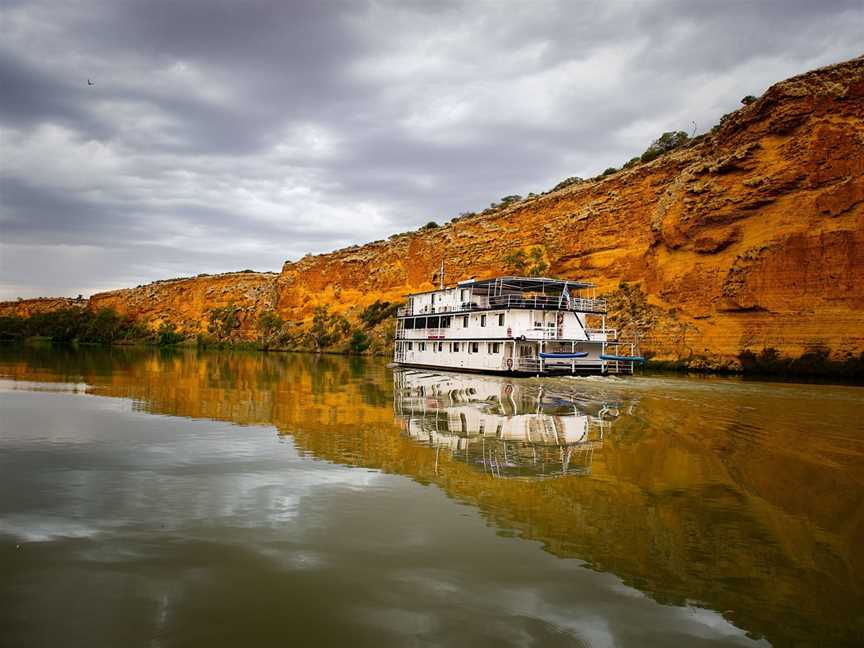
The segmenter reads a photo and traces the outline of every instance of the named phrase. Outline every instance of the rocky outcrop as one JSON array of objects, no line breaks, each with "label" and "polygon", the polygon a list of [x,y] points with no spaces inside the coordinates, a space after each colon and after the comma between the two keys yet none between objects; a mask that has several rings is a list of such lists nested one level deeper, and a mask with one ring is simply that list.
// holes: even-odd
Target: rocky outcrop
[{"label": "rocky outcrop", "polygon": [[12,316],[19,317],[29,317],[36,314],[71,308],[86,308],[89,304],[89,300],[82,298],[48,297],[39,297],[41,298],[21,299],[13,301],[0,302],[0,317]]},{"label": "rocky outcrop", "polygon": [[[93,296],[90,307],[109,306],[147,320],[152,326],[169,320],[188,333],[202,330],[209,309],[232,304],[243,310],[239,334],[252,338],[258,313],[271,308],[288,321],[308,320],[317,305],[351,317],[375,300],[400,301],[406,292],[429,288],[443,258],[449,280],[497,275],[506,270],[504,259],[518,249],[540,248],[553,276],[591,280],[618,303],[622,284],[636,285],[643,296],[638,317],[652,326],[642,331],[642,352],[695,367],[738,368],[741,352],[774,349],[781,355],[795,357],[816,351],[837,361],[864,353],[864,57],[792,78],[771,87],[762,97],[727,117],[714,131],[651,162],[454,221],[442,227],[393,236],[389,239],[285,263],[280,275],[244,273],[166,282]],[[632,326],[625,313],[613,313],[620,326]]]},{"label": "rocky outcrop", "polygon": [[122,315],[127,315],[144,322],[151,328],[158,328],[164,324],[174,325],[178,331],[191,334],[207,332],[211,322],[210,313],[216,308],[236,307],[238,327],[248,335],[254,334],[259,314],[264,311],[272,310],[276,302],[274,289],[277,273],[246,272],[211,275],[202,275],[192,278],[160,281],[135,288],[99,293],[90,298],[90,307],[96,310],[110,307]]}]

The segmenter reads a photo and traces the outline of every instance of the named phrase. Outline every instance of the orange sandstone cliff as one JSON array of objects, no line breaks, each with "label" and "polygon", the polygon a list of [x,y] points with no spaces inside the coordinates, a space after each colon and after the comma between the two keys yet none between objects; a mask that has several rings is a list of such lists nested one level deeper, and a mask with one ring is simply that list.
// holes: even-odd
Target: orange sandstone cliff
[{"label": "orange sandstone cliff", "polygon": [[206,331],[211,308],[237,306],[239,336],[254,339],[259,313],[272,310],[290,322],[306,321],[320,304],[351,319],[375,300],[400,301],[405,292],[428,288],[443,257],[449,280],[492,276],[506,271],[505,256],[539,246],[549,266],[546,275],[593,280],[611,299],[614,323],[642,334],[642,352],[695,367],[737,368],[741,352],[771,349],[793,358],[816,350],[838,361],[864,353],[864,57],[797,76],[772,86],[762,97],[729,116],[712,132],[651,162],[635,165],[599,179],[578,183],[498,209],[460,218],[440,228],[396,235],[390,239],[287,262],[280,273],[238,273],[163,282],[92,296],[89,308],[111,307],[156,326],[168,321],[189,334]]},{"label": "orange sandstone cliff", "polygon": [[240,332],[244,337],[254,337],[259,313],[274,309],[277,298],[275,287],[276,273],[248,271],[215,275],[202,275],[192,278],[160,281],[134,288],[98,293],[90,297],[90,307],[95,310],[111,308],[123,315],[130,315],[155,329],[164,324],[173,324],[179,332],[191,334],[206,333],[211,321],[210,313],[213,309],[237,306]]}]

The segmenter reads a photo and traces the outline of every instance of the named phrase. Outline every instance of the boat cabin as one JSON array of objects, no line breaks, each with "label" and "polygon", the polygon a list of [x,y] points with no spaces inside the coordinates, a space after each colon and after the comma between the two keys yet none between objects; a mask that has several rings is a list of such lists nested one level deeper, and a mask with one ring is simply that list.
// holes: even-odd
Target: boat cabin
[{"label": "boat cabin", "polygon": [[594,283],[539,277],[502,276],[493,279],[461,281],[454,286],[408,295],[407,305],[398,311],[394,358],[398,364],[488,372],[534,374],[592,372],[631,372],[635,358],[632,347],[627,348],[628,355],[619,354],[617,332],[606,328],[606,301],[596,298]]}]

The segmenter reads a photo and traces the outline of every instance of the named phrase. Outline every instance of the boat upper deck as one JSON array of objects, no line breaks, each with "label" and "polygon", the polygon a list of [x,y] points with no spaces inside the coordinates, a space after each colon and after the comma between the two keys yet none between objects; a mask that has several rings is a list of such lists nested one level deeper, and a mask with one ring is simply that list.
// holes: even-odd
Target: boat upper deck
[{"label": "boat upper deck", "polygon": [[[505,276],[481,281],[471,280],[460,282],[456,286],[408,295],[408,304],[397,312],[398,318],[439,313],[454,313],[485,310],[518,309],[568,311],[597,314],[605,314],[607,309],[606,300],[593,298],[595,285],[585,282],[545,278]],[[586,295],[590,290],[591,296]]]}]

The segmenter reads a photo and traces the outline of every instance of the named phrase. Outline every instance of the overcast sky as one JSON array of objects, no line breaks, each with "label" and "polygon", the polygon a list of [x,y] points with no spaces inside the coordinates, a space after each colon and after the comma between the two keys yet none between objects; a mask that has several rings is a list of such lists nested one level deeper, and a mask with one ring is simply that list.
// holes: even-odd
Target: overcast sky
[{"label": "overcast sky", "polygon": [[706,131],[745,94],[759,94],[776,80],[862,54],[863,2],[581,2],[242,2],[235,0],[28,2],[2,0],[0,14],[0,298],[86,294],[165,278],[243,269],[278,270],[284,260],[375,239],[482,208],[506,194],[544,191],[569,175],[590,176],[639,154],[664,130]]}]

